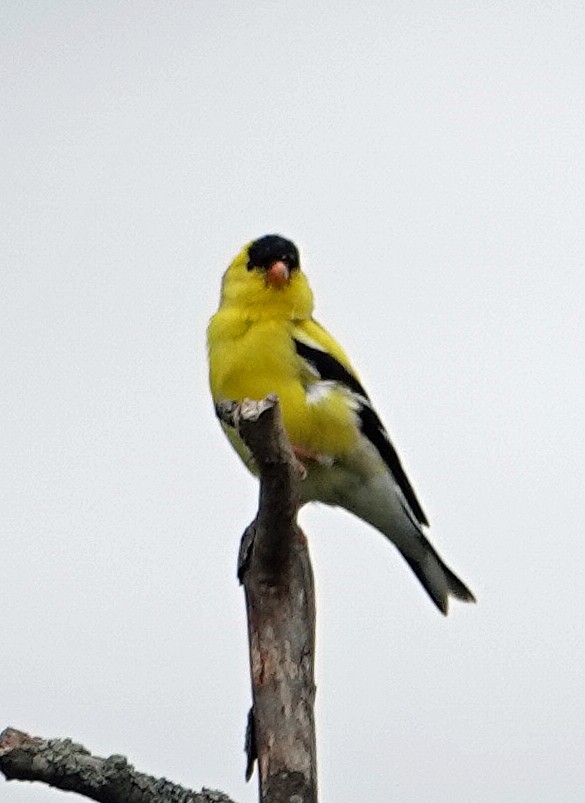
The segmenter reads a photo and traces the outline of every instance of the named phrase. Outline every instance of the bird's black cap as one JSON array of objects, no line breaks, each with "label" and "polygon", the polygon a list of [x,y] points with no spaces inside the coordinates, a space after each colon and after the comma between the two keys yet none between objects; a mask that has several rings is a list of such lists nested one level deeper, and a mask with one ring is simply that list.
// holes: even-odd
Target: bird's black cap
[{"label": "bird's black cap", "polygon": [[291,271],[299,268],[299,253],[297,248],[294,243],[278,235],[265,235],[252,243],[248,251],[248,260],[247,267],[249,271],[255,268],[262,268],[267,269],[276,261],[281,260],[286,264]]}]

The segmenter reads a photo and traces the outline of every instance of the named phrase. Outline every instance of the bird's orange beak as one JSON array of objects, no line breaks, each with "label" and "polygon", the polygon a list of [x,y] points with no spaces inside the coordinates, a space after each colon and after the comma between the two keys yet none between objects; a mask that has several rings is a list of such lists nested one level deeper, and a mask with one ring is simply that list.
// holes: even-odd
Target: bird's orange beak
[{"label": "bird's orange beak", "polygon": [[283,260],[278,260],[272,263],[266,272],[266,280],[269,285],[276,288],[280,288],[288,284],[290,277],[290,270]]}]

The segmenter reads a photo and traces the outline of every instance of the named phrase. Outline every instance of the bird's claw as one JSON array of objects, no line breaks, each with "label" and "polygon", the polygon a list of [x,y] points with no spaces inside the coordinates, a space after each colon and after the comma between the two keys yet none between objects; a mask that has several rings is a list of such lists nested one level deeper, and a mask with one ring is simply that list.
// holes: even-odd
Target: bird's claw
[{"label": "bird's claw", "polygon": [[[301,447],[294,446],[293,449],[294,453],[297,458],[304,458],[315,462],[321,465],[329,467],[334,463],[333,458],[328,455],[324,455],[309,451]],[[306,474],[306,467],[301,463],[304,469]]]},{"label": "bird's claw", "polygon": [[305,480],[307,475],[307,469],[305,465],[299,460],[295,458],[295,470],[298,476],[301,481]]}]

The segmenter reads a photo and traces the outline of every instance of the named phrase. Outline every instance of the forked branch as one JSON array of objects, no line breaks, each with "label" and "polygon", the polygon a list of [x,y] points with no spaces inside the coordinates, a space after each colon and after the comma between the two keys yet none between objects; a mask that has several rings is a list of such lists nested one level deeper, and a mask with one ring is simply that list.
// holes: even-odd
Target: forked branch
[{"label": "forked branch", "polygon": [[[260,499],[257,517],[243,535],[238,571],[246,593],[253,703],[247,735],[248,776],[257,757],[261,803],[317,803],[317,784],[314,709],[315,604],[313,578],[306,540],[297,525],[299,473],[303,470],[293,454],[282,424],[277,399],[272,395],[259,402],[229,403],[218,404],[218,416],[237,429],[253,455],[260,477]],[[136,771],[123,756],[98,757],[68,739],[43,739],[8,727],[0,735],[0,770],[8,780],[37,781],[105,803],[234,803],[224,793],[206,789],[196,792]]]}]

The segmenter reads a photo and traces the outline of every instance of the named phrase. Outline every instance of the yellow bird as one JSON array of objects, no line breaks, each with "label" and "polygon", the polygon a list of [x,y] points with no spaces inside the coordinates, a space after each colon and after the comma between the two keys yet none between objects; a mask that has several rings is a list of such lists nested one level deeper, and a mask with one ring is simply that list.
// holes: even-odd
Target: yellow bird
[{"label": "yellow bird", "polygon": [[[211,392],[215,402],[226,400],[261,399],[272,392],[278,394],[285,428],[292,445],[306,469],[306,476],[298,481],[302,503],[316,501],[344,508],[382,532],[397,547],[439,610],[446,615],[450,595],[467,602],[476,601],[467,586],[447,567],[422,531],[429,524],[387,433],[346,354],[328,332],[313,319],[313,296],[302,268],[296,244],[278,235],[266,235],[246,245],[233,261],[223,276],[219,309],[208,326],[209,371]],[[254,470],[249,452],[235,431],[223,426],[231,442],[248,467]]]}]

